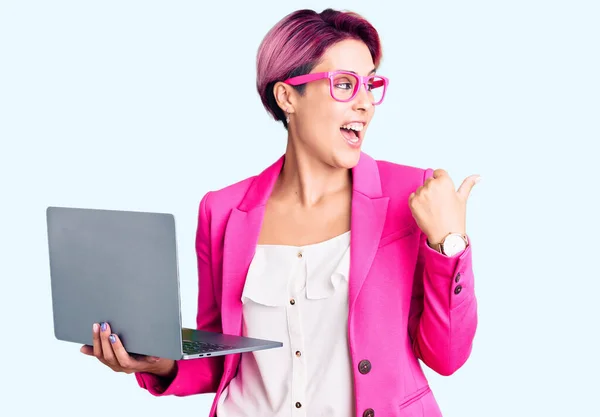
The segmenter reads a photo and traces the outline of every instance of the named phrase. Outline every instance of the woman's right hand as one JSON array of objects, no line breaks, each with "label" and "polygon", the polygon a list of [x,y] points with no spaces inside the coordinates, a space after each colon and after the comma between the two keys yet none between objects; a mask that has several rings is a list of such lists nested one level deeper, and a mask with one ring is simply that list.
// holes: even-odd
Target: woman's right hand
[{"label": "woman's right hand", "polygon": [[173,379],[177,371],[176,362],[171,359],[160,358],[153,356],[131,355],[126,351],[117,334],[112,334],[109,324],[105,323],[101,326],[97,323],[93,323],[93,346],[83,345],[80,351],[89,356],[94,356],[101,362],[116,372],[121,372],[129,374],[137,372],[145,372],[152,373],[165,378]]}]

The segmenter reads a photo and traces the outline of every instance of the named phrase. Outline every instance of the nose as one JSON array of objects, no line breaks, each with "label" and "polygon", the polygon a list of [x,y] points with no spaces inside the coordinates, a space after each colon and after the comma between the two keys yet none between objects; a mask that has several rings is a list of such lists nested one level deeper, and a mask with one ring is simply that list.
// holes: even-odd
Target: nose
[{"label": "nose", "polygon": [[370,109],[373,105],[372,100],[368,92],[368,87],[365,83],[360,86],[354,101],[354,110],[361,110],[365,111]]}]

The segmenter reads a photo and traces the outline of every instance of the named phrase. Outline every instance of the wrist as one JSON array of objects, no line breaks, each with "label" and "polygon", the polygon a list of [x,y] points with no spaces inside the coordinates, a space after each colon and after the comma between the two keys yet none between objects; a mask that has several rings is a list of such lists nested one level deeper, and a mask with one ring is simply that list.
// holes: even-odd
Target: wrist
[{"label": "wrist", "polygon": [[430,242],[429,238],[427,238],[426,241],[427,245],[432,249],[440,253],[441,253],[441,248],[439,243],[434,244]]},{"label": "wrist", "polygon": [[430,234],[426,234],[428,242],[432,247],[435,247],[444,241],[445,238],[452,234],[459,234],[466,237],[466,232],[464,227],[452,227],[438,231],[432,232]]},{"label": "wrist", "polygon": [[164,360],[164,359],[151,366],[148,372],[156,375],[163,378],[168,379],[172,379],[176,376],[177,372],[177,362],[173,360]]},{"label": "wrist", "polygon": [[431,242],[431,240],[427,237],[427,243],[429,247],[441,254],[451,257],[458,254],[463,252],[469,245],[469,240],[465,232],[449,232],[438,241]]}]

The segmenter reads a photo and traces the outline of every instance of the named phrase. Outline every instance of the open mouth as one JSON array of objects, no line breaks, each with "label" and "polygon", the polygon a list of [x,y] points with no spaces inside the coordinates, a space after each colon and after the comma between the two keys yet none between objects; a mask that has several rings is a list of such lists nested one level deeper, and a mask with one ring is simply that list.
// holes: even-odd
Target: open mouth
[{"label": "open mouth", "polygon": [[358,143],[361,138],[361,132],[364,126],[362,123],[349,123],[351,124],[344,125],[340,127],[340,131],[342,135],[348,142],[353,143]]}]

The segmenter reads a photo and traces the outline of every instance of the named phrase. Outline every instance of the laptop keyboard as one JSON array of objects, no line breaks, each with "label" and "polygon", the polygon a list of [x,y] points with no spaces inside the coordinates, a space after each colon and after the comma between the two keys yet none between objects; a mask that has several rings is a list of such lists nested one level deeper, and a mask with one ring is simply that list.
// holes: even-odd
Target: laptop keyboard
[{"label": "laptop keyboard", "polygon": [[230,349],[233,349],[233,346],[224,345],[204,342],[192,341],[187,340],[183,340],[183,352],[186,354],[194,354],[201,353],[212,352]]}]

